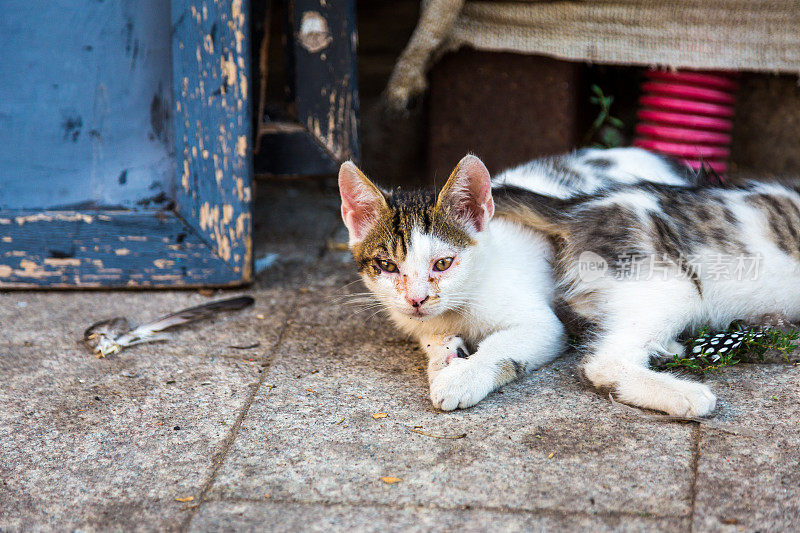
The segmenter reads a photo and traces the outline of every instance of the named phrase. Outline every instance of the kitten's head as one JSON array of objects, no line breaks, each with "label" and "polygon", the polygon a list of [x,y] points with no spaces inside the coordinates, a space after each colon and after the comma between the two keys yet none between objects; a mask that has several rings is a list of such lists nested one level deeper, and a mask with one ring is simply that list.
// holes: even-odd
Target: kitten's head
[{"label": "kitten's head", "polygon": [[468,279],[475,267],[474,246],[477,235],[485,229],[494,212],[489,171],[477,157],[469,155],[461,160],[438,195],[432,191],[396,191],[389,193],[380,190],[351,162],[343,163],[339,173],[342,218],[349,231],[349,245],[365,284],[388,309],[414,319],[423,320],[436,316],[463,303],[465,293],[469,292]]}]

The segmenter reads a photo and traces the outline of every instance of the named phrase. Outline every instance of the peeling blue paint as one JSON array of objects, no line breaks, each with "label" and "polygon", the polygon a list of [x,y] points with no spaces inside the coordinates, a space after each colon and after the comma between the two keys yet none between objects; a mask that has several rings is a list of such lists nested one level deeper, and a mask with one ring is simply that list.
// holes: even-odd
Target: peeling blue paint
[{"label": "peeling blue paint", "polygon": [[[0,27],[0,79],[4,91],[0,103],[0,289],[31,287],[159,287],[224,286],[245,283],[252,279],[250,206],[252,181],[249,37],[246,16],[249,7],[247,0],[120,0],[116,2],[69,3],[9,0],[4,3]],[[231,77],[230,85],[212,99],[204,91]]]}]

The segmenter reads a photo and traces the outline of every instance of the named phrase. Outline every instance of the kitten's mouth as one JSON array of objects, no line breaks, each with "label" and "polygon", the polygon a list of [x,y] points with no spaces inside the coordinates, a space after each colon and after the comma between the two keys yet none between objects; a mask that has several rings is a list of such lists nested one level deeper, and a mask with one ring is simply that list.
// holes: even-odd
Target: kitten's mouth
[{"label": "kitten's mouth", "polygon": [[428,317],[430,313],[426,310],[423,310],[419,308],[413,308],[407,312],[408,315],[413,318],[420,319]]}]

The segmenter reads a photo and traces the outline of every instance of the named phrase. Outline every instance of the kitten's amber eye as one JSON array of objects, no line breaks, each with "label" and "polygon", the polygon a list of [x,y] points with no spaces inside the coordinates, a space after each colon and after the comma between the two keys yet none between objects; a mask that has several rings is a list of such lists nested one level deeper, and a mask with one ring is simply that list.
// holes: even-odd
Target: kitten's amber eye
[{"label": "kitten's amber eye", "polygon": [[438,260],[434,265],[434,271],[444,271],[448,269],[452,263],[454,258],[450,257],[444,258]]},{"label": "kitten's amber eye", "polygon": [[397,271],[397,265],[390,261],[382,259],[376,259],[375,262],[379,269],[389,273],[393,273]]}]

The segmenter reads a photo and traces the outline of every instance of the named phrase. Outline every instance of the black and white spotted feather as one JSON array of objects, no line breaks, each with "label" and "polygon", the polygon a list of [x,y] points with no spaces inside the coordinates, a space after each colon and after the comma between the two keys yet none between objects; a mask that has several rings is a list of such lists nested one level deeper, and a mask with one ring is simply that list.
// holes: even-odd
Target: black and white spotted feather
[{"label": "black and white spotted feather", "polygon": [[687,344],[687,350],[685,358],[699,360],[704,359],[712,364],[718,362],[722,358],[738,352],[743,346],[745,341],[757,341],[765,338],[764,329],[753,329],[719,333],[711,335],[703,335],[691,340]]}]

